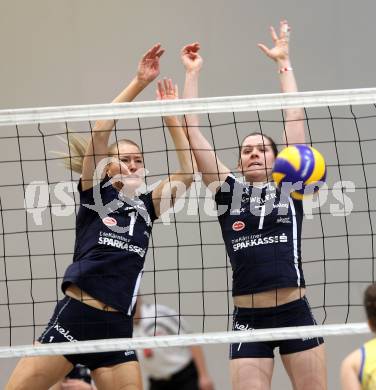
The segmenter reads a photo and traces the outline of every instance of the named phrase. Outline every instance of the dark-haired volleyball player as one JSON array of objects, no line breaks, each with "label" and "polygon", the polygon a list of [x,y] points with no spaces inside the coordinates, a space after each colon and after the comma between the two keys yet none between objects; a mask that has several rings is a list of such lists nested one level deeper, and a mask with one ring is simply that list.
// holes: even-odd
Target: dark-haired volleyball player
[{"label": "dark-haired volleyball player", "polygon": [[[48,343],[109,338],[132,337],[132,317],[153,221],[164,211],[171,207],[172,199],[179,195],[178,189],[190,185],[192,178],[192,163],[187,138],[176,117],[165,117],[177,150],[181,171],[167,178],[151,192],[138,195],[136,191],[144,182],[142,172],[144,167],[142,151],[134,142],[124,139],[107,146],[114,121],[97,121],[87,146],[78,138],[71,138],[72,153],[72,169],[82,174],[79,184],[80,204],[76,222],[76,242],[73,262],[66,271],[62,286],[66,297],[56,305],[55,311],[47,327],[39,339],[40,343]],[[140,370],[134,350],[117,352],[24,358],[19,362],[10,379],[6,390],[16,389],[41,390],[47,389],[67,374],[78,362],[88,367],[99,390],[120,390],[142,389]],[[136,77],[113,102],[126,102],[133,100],[159,73],[159,60],[164,51],[159,44],[149,50],[140,61]],[[177,92],[170,79],[158,84],[159,99],[176,99]],[[94,178],[99,178],[99,183],[95,183]]]},{"label": "dark-haired volleyball player", "polygon": [[[238,167],[245,177],[246,184],[235,178],[228,168],[219,161],[211,146],[201,133],[198,127],[188,127],[189,140],[195,155],[198,168],[207,186],[215,193],[220,225],[233,271],[233,288],[234,306],[233,329],[239,331],[247,329],[309,325],[315,324],[305,293],[305,284],[301,263],[301,230],[303,215],[302,202],[296,201],[276,190],[271,181],[271,172],[278,148],[270,137],[255,132],[246,137],[241,145]],[[278,346],[283,363],[295,390],[317,390],[326,389],[326,371],[324,345],[322,338],[311,338],[281,341],[233,344],[230,349],[232,384],[234,389],[270,389],[274,362],[274,349]],[[272,50],[261,44],[260,49],[278,65],[282,92],[296,92],[297,87],[290,61],[288,40],[289,28],[286,21],[281,21],[279,36],[272,27],[271,34],[274,44]],[[301,109],[290,109],[285,111],[286,127],[283,140],[289,144],[305,144],[303,113]]]},{"label": "dark-haired volleyball player", "polygon": [[[376,389],[376,337],[365,343],[361,348],[354,351],[343,360],[341,367],[341,380],[342,390],[371,390]],[[370,330],[374,333],[376,332],[376,282],[368,286],[364,294],[364,306],[366,313]]]}]

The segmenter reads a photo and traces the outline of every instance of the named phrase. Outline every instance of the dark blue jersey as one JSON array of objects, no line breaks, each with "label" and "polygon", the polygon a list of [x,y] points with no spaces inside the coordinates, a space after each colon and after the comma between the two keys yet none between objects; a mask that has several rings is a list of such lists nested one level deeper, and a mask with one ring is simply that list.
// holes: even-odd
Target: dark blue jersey
[{"label": "dark blue jersey", "polygon": [[106,176],[102,182],[90,189],[83,191],[80,182],[78,188],[80,195],[80,206],[76,220],[76,238],[73,262],[66,271],[62,286],[63,292],[72,282],[92,296],[110,306],[130,315],[134,305],[142,273],[153,221],[157,218],[153,206],[152,193],[143,194],[133,199],[125,198],[110,182]]},{"label": "dark blue jersey", "polygon": [[229,175],[215,196],[218,210],[218,217],[221,227],[223,237],[233,270],[233,296],[262,292],[277,288],[292,287],[304,287],[305,283],[301,265],[301,230],[303,215],[303,209],[302,202],[294,200],[280,191],[270,184],[266,184],[262,187],[249,186]]}]

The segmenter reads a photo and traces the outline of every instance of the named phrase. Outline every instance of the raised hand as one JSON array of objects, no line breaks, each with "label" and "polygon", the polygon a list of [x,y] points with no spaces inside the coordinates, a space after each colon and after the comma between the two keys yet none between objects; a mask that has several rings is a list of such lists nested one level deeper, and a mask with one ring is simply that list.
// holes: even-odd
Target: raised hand
[{"label": "raised hand", "polygon": [[277,62],[283,62],[289,60],[289,40],[290,28],[288,24],[287,20],[282,20],[280,23],[280,30],[278,36],[273,26],[270,27],[270,31],[274,46],[273,48],[269,48],[263,44],[259,43],[258,46],[266,55],[272,59]]},{"label": "raised hand", "polygon": [[[166,79],[166,78],[162,81],[158,81],[156,95],[157,93],[157,100],[174,100],[178,99],[178,89],[177,85],[174,85],[171,79]],[[181,127],[179,122],[176,116],[164,116],[164,120],[167,126],[173,131]]]},{"label": "raised hand", "polygon": [[203,63],[203,59],[202,58],[198,52],[200,49],[200,45],[197,41],[196,43],[189,44],[183,47],[181,51],[181,59],[185,68],[187,72],[194,71],[199,71],[201,68]]},{"label": "raised hand", "polygon": [[166,79],[166,78],[162,80],[164,81],[158,81],[156,94],[157,92],[157,100],[173,100],[178,99],[178,89],[177,85],[174,85],[171,79]]},{"label": "raised hand", "polygon": [[161,44],[156,44],[144,54],[139,63],[138,68],[137,76],[138,80],[143,83],[147,84],[153,81],[159,75],[160,71],[160,66],[159,62],[160,58],[164,52],[164,49],[161,48]]}]

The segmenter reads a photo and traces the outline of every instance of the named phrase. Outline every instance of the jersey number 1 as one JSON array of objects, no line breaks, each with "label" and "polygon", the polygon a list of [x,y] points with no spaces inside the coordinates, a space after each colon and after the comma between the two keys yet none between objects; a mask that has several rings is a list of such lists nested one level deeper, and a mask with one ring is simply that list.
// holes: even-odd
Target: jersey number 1
[{"label": "jersey number 1", "polygon": [[260,216],[259,225],[258,229],[261,230],[263,227],[265,212],[265,204],[261,206],[260,207],[260,211],[261,209]]},{"label": "jersey number 1", "polygon": [[130,220],[129,233],[128,231],[129,236],[133,236],[134,228],[134,226],[136,221],[137,215],[136,217],[136,212],[131,212],[130,214],[129,212]]}]

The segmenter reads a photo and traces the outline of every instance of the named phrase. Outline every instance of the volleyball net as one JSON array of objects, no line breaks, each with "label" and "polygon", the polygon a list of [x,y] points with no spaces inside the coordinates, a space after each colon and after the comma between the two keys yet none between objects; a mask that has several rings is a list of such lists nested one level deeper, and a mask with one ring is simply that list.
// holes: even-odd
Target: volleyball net
[{"label": "volleyball net", "polygon": [[[364,320],[362,297],[365,287],[375,280],[376,162],[376,89],[327,91],[116,104],[7,110],[0,110],[0,210],[1,214],[0,267],[0,357],[77,353],[186,345],[271,340],[362,333],[369,332]],[[151,189],[170,173],[178,170],[177,155],[161,116],[195,114],[200,116],[200,128],[224,163],[236,170],[240,141],[249,133],[257,131],[272,137],[281,148],[283,131],[286,124],[283,109],[304,107],[307,142],[324,154],[327,165],[326,184],[315,197],[304,202],[305,216],[302,233],[302,257],[308,298],[319,326],[231,332],[232,321],[231,270],[217,219],[214,201],[197,174],[191,187],[175,206],[154,223],[140,293],[147,302],[170,306],[177,311],[177,321],[184,317],[194,333],[174,336],[91,341],[33,346],[33,342],[42,332],[51,316],[56,302],[63,297],[60,287],[64,272],[74,255],[75,219],[79,201],[77,190],[78,176],[63,167],[61,157],[56,152],[70,153],[67,140],[71,132],[89,138],[96,119],[117,119],[111,138],[115,140],[126,138],[135,141],[140,147],[144,157],[147,188]]]}]

